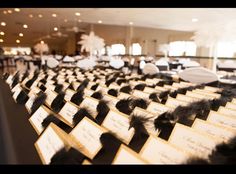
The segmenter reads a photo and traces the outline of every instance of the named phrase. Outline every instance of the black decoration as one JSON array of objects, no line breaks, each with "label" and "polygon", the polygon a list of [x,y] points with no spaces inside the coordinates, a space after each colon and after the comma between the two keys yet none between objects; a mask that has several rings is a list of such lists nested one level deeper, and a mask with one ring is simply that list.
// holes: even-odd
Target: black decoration
[{"label": "black decoration", "polygon": [[158,98],[158,94],[156,93],[152,93],[149,95],[149,99],[155,102],[161,103],[161,102]]},{"label": "black decoration", "polygon": [[76,93],[72,96],[70,101],[76,104],[77,105],[81,105],[79,104],[83,101],[84,97],[83,99],[84,92],[82,91],[77,91],[77,93]]},{"label": "black decoration", "polygon": [[95,122],[97,121],[92,117],[92,116],[91,112],[86,108],[80,108],[78,112],[74,115],[73,120],[73,124],[76,125],[86,116],[87,117]]},{"label": "black decoration", "polygon": [[59,112],[62,107],[63,107],[65,103],[64,104],[64,99],[65,93],[64,92],[60,92],[52,102],[51,105],[52,110],[57,113]]},{"label": "black decoration", "polygon": [[16,102],[19,104],[25,104],[29,98],[25,89],[22,89],[18,96],[17,95]]},{"label": "black decoration", "polygon": [[121,87],[119,91],[122,92],[129,94],[132,92],[132,88],[129,86],[123,86],[122,89]]},{"label": "black decoration", "polygon": [[126,83],[127,81],[128,80],[121,78],[123,79],[119,79],[115,82],[119,85],[123,84],[121,83]]},{"label": "black decoration", "polygon": [[146,84],[139,84],[135,86],[134,89],[143,91],[146,86]]},{"label": "black decoration", "polygon": [[114,89],[109,89],[107,93],[110,95],[117,97],[118,95],[118,91]]},{"label": "black decoration", "polygon": [[128,99],[123,99],[119,100],[116,104],[116,107],[119,111],[128,115],[130,115],[133,110],[133,106],[132,108],[131,103],[132,99],[130,98],[126,98]]},{"label": "black decoration", "polygon": [[60,121],[59,119],[52,114],[49,115],[45,118],[41,124],[45,129],[51,122],[52,122],[57,125],[59,125]]},{"label": "black decoration", "polygon": [[42,105],[43,105],[47,97],[47,96],[44,92],[40,91],[37,95],[37,96],[34,101],[31,108],[31,114],[32,114]]},{"label": "black decoration", "polygon": [[95,91],[99,85],[97,82],[96,84],[91,87],[90,89]]},{"label": "black decoration", "polygon": [[63,86],[62,84],[56,84],[55,87],[54,91],[58,93],[62,92]]},{"label": "black decoration", "polygon": [[95,92],[90,96],[96,99],[101,100],[103,96],[101,91],[96,91],[98,92]]},{"label": "black decoration", "polygon": [[98,105],[97,106],[96,111],[97,109],[98,115],[97,114],[96,119],[99,125],[100,124],[101,124],[110,110],[110,108],[108,106],[106,101],[102,100],[100,100]]}]

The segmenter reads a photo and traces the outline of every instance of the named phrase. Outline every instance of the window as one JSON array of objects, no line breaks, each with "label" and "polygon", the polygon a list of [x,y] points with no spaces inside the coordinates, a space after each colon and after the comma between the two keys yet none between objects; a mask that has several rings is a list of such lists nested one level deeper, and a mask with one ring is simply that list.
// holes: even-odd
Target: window
[{"label": "window", "polygon": [[141,55],[142,49],[141,45],[138,43],[133,43],[132,46],[132,50],[131,48],[132,54],[133,55]]},{"label": "window", "polygon": [[220,42],[219,44],[218,42],[217,49],[217,57],[233,57],[235,52],[236,52],[236,44],[228,43],[224,42]]},{"label": "window", "polygon": [[112,45],[111,46],[111,55],[124,55],[125,53],[125,46],[122,44],[114,44]]},{"label": "window", "polygon": [[177,41],[173,42],[170,42],[169,47],[170,45],[169,55],[172,56],[184,56],[182,55],[191,56],[195,56],[196,54],[196,44],[194,42],[190,41]]}]

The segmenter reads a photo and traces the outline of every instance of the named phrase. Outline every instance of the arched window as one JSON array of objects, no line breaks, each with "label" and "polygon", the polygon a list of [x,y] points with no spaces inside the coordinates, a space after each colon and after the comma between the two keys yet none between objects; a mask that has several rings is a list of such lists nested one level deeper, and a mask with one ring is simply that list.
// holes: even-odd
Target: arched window
[{"label": "arched window", "polygon": [[132,46],[132,55],[141,55],[142,49],[141,45],[138,43],[133,43]]},{"label": "arched window", "polygon": [[125,53],[125,46],[122,44],[114,44],[112,45],[111,46],[111,55],[124,55]]},{"label": "arched window", "polygon": [[170,45],[169,55],[172,56],[184,56],[182,55],[189,56],[195,56],[196,54],[196,44],[194,42],[190,41],[177,41],[173,42],[170,42],[169,47]]}]

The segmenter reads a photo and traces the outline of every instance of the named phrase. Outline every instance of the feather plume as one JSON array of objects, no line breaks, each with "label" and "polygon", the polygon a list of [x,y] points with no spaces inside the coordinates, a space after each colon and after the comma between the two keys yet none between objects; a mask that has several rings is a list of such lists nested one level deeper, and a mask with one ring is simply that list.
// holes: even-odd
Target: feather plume
[{"label": "feather plume", "polygon": [[79,91],[72,96],[70,101],[76,104],[77,105],[81,105],[79,104],[83,101],[84,97],[83,99],[84,92],[83,91]]},{"label": "feather plume", "polygon": [[161,103],[161,102],[158,98],[158,94],[156,93],[152,93],[149,95],[149,99],[155,102]]},{"label": "feather plume", "polygon": [[91,87],[90,89],[95,91],[99,85],[97,82],[96,84]]},{"label": "feather plume", "polygon": [[133,106],[132,108],[131,103],[132,99],[130,98],[125,99],[120,100],[116,103],[116,107],[119,111],[128,115],[130,115],[133,110]]},{"label": "feather plume", "polygon": [[96,119],[99,125],[100,124],[101,124],[106,116],[110,110],[110,108],[108,106],[106,101],[102,100],[100,100],[98,105],[97,106],[96,111],[97,109],[98,115],[97,114]]},{"label": "feather plume", "polygon": [[140,98],[138,99],[136,99],[132,100],[131,105],[134,110],[135,107],[139,107],[145,109],[147,108],[149,103],[145,100]]},{"label": "feather plume", "polygon": [[44,92],[40,91],[37,95],[37,96],[34,101],[31,108],[31,114],[32,114],[43,104],[44,104],[45,101],[47,96]]},{"label": "feather plume", "polygon": [[38,74],[34,75],[32,79],[28,80],[25,85],[27,88],[30,88],[31,86],[38,77]]},{"label": "feather plume", "polygon": [[73,120],[73,124],[76,125],[82,120],[85,116],[92,120],[92,121],[97,122],[92,116],[91,112],[89,111],[90,110],[84,107],[83,107],[81,108],[80,108],[78,112],[74,115]]},{"label": "feather plume", "polygon": [[25,104],[29,98],[25,89],[22,89],[22,90],[18,96],[17,95],[16,102],[19,104]]},{"label": "feather plume", "polygon": [[52,122],[57,125],[59,125],[60,121],[59,119],[52,114],[50,114],[43,120],[44,121],[40,124],[45,128]]},{"label": "feather plume", "polygon": [[7,78],[11,75],[7,72],[6,71],[3,75],[2,79],[5,81],[7,80]]},{"label": "feather plume", "polygon": [[123,79],[119,79],[115,82],[119,85],[123,84],[121,83],[126,83],[128,81],[126,79],[122,78]]},{"label": "feather plume", "polygon": [[89,82],[89,79],[87,79],[83,80],[83,81],[78,87],[76,90],[77,91],[83,91],[87,86]]},{"label": "feather plume", "polygon": [[205,159],[197,157],[193,157],[188,159],[187,159],[185,163],[182,164],[184,165],[210,165],[210,163]]},{"label": "feather plume", "polygon": [[123,86],[122,89],[121,87],[119,91],[122,92],[129,94],[132,92],[132,88],[129,86]]},{"label": "feather plume", "polygon": [[112,83],[116,81],[117,77],[112,77],[114,78],[108,79],[105,83],[105,84],[107,87]]},{"label": "feather plume", "polygon": [[134,89],[143,91],[146,86],[146,84],[139,84],[135,86]]},{"label": "feather plume", "polygon": [[51,105],[52,110],[56,113],[58,113],[64,105],[65,104],[64,99],[65,93],[64,92],[60,92],[53,101]]},{"label": "feather plume", "polygon": [[84,155],[77,150],[73,148],[70,148],[68,151],[64,148],[60,149],[57,153],[55,153],[51,159],[50,165],[69,165],[82,164],[82,162],[85,157]]},{"label": "feather plume", "polygon": [[107,93],[110,95],[117,97],[118,95],[118,91],[114,89],[109,89]]},{"label": "feather plume", "polygon": [[100,100],[104,97],[103,96],[101,91],[96,91],[98,92],[95,92],[90,96],[96,99]]},{"label": "feather plume", "polygon": [[133,127],[135,129],[135,133],[139,134],[139,135],[143,133],[145,134],[149,134],[148,133],[144,125],[146,123],[151,120],[149,119],[151,118],[139,115],[136,115],[132,114],[130,120],[130,124],[129,122],[130,126],[129,129]]},{"label": "feather plume", "polygon": [[43,90],[41,91],[46,91],[47,88],[42,84],[39,86],[39,89]]},{"label": "feather plume", "polygon": [[54,91],[58,93],[62,92],[63,86],[62,84],[56,84]]},{"label": "feather plume", "polygon": [[29,75],[29,73],[27,69],[21,79],[21,82],[25,80],[24,79],[28,77]]},{"label": "feather plume", "polygon": [[11,88],[14,88],[19,82],[19,73],[17,73],[12,80]]}]

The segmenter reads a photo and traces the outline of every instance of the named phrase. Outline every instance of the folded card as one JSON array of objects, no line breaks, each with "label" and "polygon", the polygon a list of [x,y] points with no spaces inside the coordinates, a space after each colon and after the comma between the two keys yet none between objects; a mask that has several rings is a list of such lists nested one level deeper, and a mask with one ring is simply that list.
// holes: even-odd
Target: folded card
[{"label": "folded card", "polygon": [[150,103],[147,108],[147,111],[152,112],[154,114],[161,114],[168,111],[172,110],[172,108],[162,104],[155,102],[150,102]]},{"label": "folded card", "polygon": [[80,107],[83,107],[88,108],[94,118],[96,118],[97,114],[97,110],[96,109],[99,102],[100,101],[94,98],[90,97],[86,96],[88,97],[85,97],[85,98],[80,105]]}]

